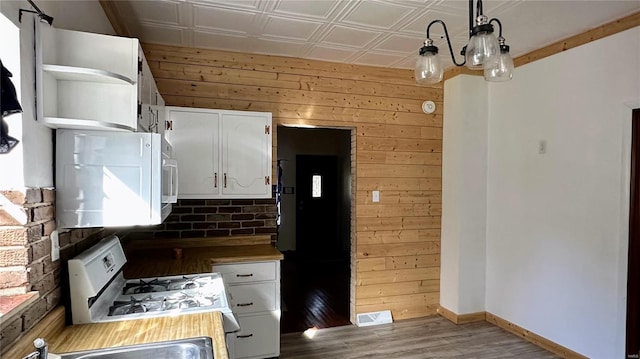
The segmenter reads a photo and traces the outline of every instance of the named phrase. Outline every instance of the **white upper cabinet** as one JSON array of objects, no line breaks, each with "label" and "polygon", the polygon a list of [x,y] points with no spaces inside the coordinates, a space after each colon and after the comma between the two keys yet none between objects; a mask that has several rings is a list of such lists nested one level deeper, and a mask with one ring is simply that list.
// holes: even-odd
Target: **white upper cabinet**
[{"label": "white upper cabinet", "polygon": [[58,29],[37,21],[36,42],[36,72],[37,120],[52,128],[91,129],[155,132],[164,127],[157,125],[158,121],[155,109],[151,109],[152,99],[156,99],[156,86],[137,39]]},{"label": "white upper cabinet", "polygon": [[168,117],[172,127],[166,131],[166,136],[173,148],[174,156],[180,167],[178,179],[179,187],[178,198],[213,198],[219,195],[222,182],[222,178],[219,167],[219,140],[218,133],[220,118],[220,114],[202,111],[188,111],[191,109],[184,109],[173,107],[167,107]]},{"label": "white upper cabinet", "polygon": [[222,145],[221,149],[223,181],[222,191],[223,195],[254,197],[271,197],[271,153],[272,149],[271,124],[271,113],[239,112],[223,112],[221,124]]},{"label": "white upper cabinet", "polygon": [[166,137],[173,147],[175,157],[180,167],[179,178],[180,187],[178,198],[271,198],[271,155],[272,147],[271,124],[271,113],[200,109],[177,107],[167,107],[168,128],[166,132]]}]

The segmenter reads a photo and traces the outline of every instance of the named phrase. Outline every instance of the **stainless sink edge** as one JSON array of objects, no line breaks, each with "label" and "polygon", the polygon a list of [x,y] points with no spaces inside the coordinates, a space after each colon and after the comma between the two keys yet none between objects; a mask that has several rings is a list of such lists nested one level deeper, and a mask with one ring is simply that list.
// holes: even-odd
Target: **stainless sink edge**
[{"label": "stainless sink edge", "polygon": [[192,338],[132,345],[81,351],[65,353],[59,354],[62,359],[113,359],[118,358],[127,359],[150,358],[161,359],[165,358],[188,359],[214,359],[213,352],[213,345],[211,337],[196,337]]}]

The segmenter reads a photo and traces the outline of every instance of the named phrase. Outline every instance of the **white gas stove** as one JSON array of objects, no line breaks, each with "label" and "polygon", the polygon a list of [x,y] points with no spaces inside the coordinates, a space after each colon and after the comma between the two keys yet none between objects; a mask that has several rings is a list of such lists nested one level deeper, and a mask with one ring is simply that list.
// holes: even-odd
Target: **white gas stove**
[{"label": "white gas stove", "polygon": [[213,273],[133,279],[125,279],[122,272],[126,259],[118,237],[112,236],[101,241],[97,244],[69,261],[69,282],[72,312],[72,320],[74,324],[116,321],[175,315],[198,312],[219,311],[223,314],[223,324],[226,334],[240,330],[238,323],[231,310],[222,276],[218,273]]}]

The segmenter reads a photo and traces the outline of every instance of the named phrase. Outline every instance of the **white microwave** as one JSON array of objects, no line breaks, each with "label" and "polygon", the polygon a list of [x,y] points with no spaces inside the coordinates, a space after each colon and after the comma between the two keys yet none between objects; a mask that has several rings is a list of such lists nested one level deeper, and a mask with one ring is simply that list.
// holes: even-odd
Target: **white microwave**
[{"label": "white microwave", "polygon": [[56,219],[58,228],[112,227],[160,224],[171,212],[172,203],[177,202],[178,184],[178,170],[176,161],[172,157],[171,146],[160,134],[78,130],[56,130]]}]

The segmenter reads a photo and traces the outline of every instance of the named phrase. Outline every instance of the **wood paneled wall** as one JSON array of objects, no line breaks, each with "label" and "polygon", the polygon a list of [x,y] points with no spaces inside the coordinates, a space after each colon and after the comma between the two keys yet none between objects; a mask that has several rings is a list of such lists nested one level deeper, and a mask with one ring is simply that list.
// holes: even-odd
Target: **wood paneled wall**
[{"label": "wood paneled wall", "polygon": [[[353,201],[352,242],[355,275],[352,279],[352,314],[391,309],[394,320],[435,314],[439,303],[440,251],[442,118],[443,91],[441,86],[421,87],[414,84],[413,71],[342,64],[290,58],[158,45],[144,44],[145,54],[166,104],[177,106],[273,112],[274,126],[312,126],[334,128],[349,128],[353,130],[352,155],[354,159],[355,197]],[[421,105],[426,99],[437,103],[437,112],[428,115],[422,112]],[[371,203],[372,190],[380,190],[380,203]],[[274,160],[277,159],[277,132],[274,131]]]}]

